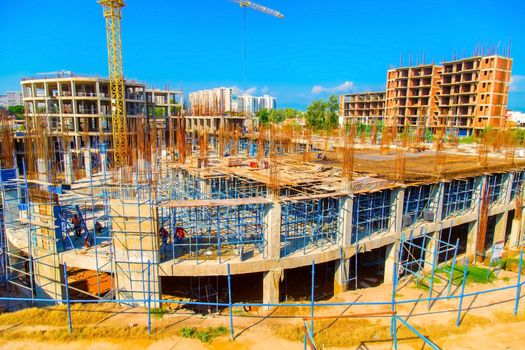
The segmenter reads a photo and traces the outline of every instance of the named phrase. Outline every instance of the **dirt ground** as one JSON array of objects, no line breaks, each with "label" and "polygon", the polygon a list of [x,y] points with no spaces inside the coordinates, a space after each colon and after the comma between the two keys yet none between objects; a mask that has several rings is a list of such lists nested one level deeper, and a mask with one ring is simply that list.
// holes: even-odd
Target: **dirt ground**
[{"label": "dirt ground", "polygon": [[[186,326],[199,328],[224,326],[230,328],[227,311],[221,315],[199,315],[183,309],[175,313],[162,313],[152,315],[152,334],[149,339],[146,331],[147,321],[145,309],[113,306],[120,312],[116,314],[108,313],[92,320],[73,315],[73,337],[68,334],[64,314],[58,323],[46,324],[45,317],[40,324],[37,320],[6,318],[9,314],[0,315],[0,349],[35,349],[56,350],[99,349],[103,350],[166,349],[303,349],[301,327],[303,323],[302,316],[310,315],[310,307],[306,304],[298,309],[282,307],[265,312],[261,310],[246,312],[240,308],[234,308],[234,328],[236,339],[232,341],[228,332],[207,343],[181,336],[181,329]],[[427,300],[399,305],[397,313],[443,349],[523,349],[525,337],[525,311],[521,311],[516,318],[512,315],[516,290],[512,288],[500,292],[465,298],[463,302],[462,325],[457,329],[455,325],[459,300],[440,301],[429,306]],[[321,334],[317,349],[391,349],[392,342],[384,331],[390,324],[390,317],[369,318],[335,318],[316,325],[315,331]],[[376,287],[340,293],[329,302],[355,302],[391,300],[391,285],[384,284]],[[315,307],[315,316],[337,316],[390,310],[390,305],[370,306]],[[467,285],[466,292],[513,285],[516,281],[516,274],[502,270],[498,280],[489,285]],[[398,322],[400,349],[427,349],[422,342]],[[396,293],[397,301],[428,297],[428,291],[416,288],[412,283],[408,283]],[[446,286],[442,283],[437,285],[433,296],[446,294]],[[88,334],[87,328],[95,330]],[[91,306],[90,312],[97,311]],[[338,345],[326,345],[324,342]],[[520,309],[525,310],[525,304]]]}]

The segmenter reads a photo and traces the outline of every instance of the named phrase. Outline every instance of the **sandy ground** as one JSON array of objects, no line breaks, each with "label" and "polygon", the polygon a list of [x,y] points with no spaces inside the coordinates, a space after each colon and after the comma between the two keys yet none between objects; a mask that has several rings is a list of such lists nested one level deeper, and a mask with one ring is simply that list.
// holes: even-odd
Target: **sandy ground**
[{"label": "sandy ground", "polygon": [[[238,350],[251,349],[303,349],[302,342],[293,342],[280,338],[274,331],[281,326],[302,325],[301,316],[306,316],[310,312],[308,306],[296,313],[278,310],[265,314],[259,311],[234,317],[235,341],[230,340],[228,333],[208,343],[202,343],[198,340],[179,337],[179,330],[183,327],[214,327],[221,326],[230,327],[227,315],[209,316],[196,315],[190,313],[168,314],[159,319],[153,318],[153,326],[170,330],[161,340],[152,340],[145,337],[140,340],[114,342],[77,340],[47,343],[28,340],[5,340],[3,336],[14,329],[46,331],[47,326],[0,325],[0,348],[13,350],[22,349],[64,350],[91,349],[111,350],[122,349],[128,350],[141,349],[232,349]],[[504,291],[464,299],[462,316],[465,321],[470,317],[476,318],[495,319],[503,313],[509,316],[494,324],[487,325],[465,324],[462,332],[454,332],[459,300],[442,301],[432,304],[430,310],[426,300],[398,306],[397,312],[415,328],[432,325],[447,326],[451,330],[451,334],[442,334],[431,339],[442,349],[525,349],[525,317],[514,319],[511,315],[514,307],[515,287]],[[391,296],[391,286],[386,284],[376,287],[341,293],[329,301],[359,301],[388,300]],[[147,325],[147,319],[143,309],[134,308],[110,317],[99,323],[98,327],[119,325],[123,327]],[[389,310],[390,306],[353,306],[316,308],[315,314],[328,316],[345,315]],[[515,274],[502,271],[499,280],[489,285],[468,286],[466,292],[470,291],[515,285]],[[363,338],[358,346],[330,348],[325,349],[390,349],[392,345],[391,341],[381,341]],[[398,291],[397,300],[403,300],[428,297],[428,292],[408,285]],[[400,339],[399,349],[427,349],[420,340],[413,338],[405,340]],[[441,284],[436,286],[435,296],[441,291],[446,294],[446,287]],[[522,309],[521,313],[525,313],[525,298],[521,297]],[[380,318],[377,322],[388,324],[389,318]],[[273,318],[278,314],[281,318]],[[317,344],[320,349],[323,344]]]}]

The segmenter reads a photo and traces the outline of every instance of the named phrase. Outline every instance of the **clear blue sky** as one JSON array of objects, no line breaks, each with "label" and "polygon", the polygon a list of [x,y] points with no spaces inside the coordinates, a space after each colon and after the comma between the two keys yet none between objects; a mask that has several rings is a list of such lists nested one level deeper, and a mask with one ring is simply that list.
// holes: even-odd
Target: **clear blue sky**
[{"label": "clear blue sky", "polygon": [[[453,0],[384,1],[260,0],[261,4],[280,10],[286,18],[278,19],[251,10],[247,10],[248,58],[246,81],[243,72],[243,17],[241,8],[227,0],[127,0],[122,23],[124,67],[125,76],[160,87],[166,84],[189,91],[217,86],[236,86],[247,89],[256,87],[258,93],[268,91],[278,97],[278,105],[303,108],[313,99],[326,96],[330,93],[384,89],[386,72],[389,65],[398,65],[402,51],[407,64],[409,55],[426,52],[426,62],[452,59],[455,50],[458,56],[471,54],[478,43],[486,42],[486,46],[506,45],[512,38],[513,76],[509,108],[525,110],[525,1]],[[0,90],[19,89],[19,77],[63,69],[89,75],[107,75],[106,39],[101,6],[94,0],[0,0],[1,25]]]}]

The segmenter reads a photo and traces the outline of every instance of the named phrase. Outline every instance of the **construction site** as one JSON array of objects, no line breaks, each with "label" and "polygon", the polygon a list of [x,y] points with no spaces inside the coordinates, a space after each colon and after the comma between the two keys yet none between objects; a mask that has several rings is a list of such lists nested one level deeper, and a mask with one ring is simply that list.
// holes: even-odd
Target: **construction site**
[{"label": "construction site", "polygon": [[[184,114],[182,92],[175,90],[147,90],[143,84],[123,80],[120,40],[121,1],[102,1],[108,30],[109,80],[70,77],[22,80],[26,110],[23,125],[3,113],[0,122],[0,187],[2,216],[0,280],[4,288],[0,300],[6,311],[66,304],[69,332],[73,334],[72,305],[95,304],[123,305],[147,311],[147,333],[152,334],[152,310],[188,310],[194,313],[228,315],[231,338],[235,340],[234,309],[239,306],[249,313],[255,307],[270,318],[274,309],[284,307],[304,309],[304,346],[317,349],[314,321],[332,318],[385,316],[389,323],[392,347],[397,349],[397,326],[405,326],[434,350],[439,347],[412,327],[399,312],[405,303],[424,303],[431,314],[437,302],[460,301],[453,312],[458,313],[457,326],[461,324],[463,298],[506,290],[515,293],[510,301],[516,316],[521,296],[522,253],[507,286],[465,294],[468,266],[486,266],[487,276],[497,273],[503,252],[519,251],[525,245],[525,220],[522,213],[525,181],[525,148],[515,129],[500,119],[489,128],[480,129],[472,143],[460,142],[461,129],[472,126],[465,113],[441,117],[412,111],[413,120],[401,114],[385,115],[380,124],[375,118],[379,112],[359,115],[374,120],[365,131],[350,117],[339,127],[328,131],[279,124],[248,126],[236,119],[216,118],[213,124],[187,122],[193,118]],[[367,289],[386,288],[386,294],[361,304],[378,308],[361,314],[344,314],[348,307],[361,305],[357,300],[337,302],[335,298],[351,290],[367,295]],[[398,292],[409,283],[425,284],[425,295],[403,301]],[[335,316],[314,316],[320,306],[347,307]],[[506,62],[504,81],[510,79],[510,58],[495,58]],[[387,109],[394,103],[387,92]],[[463,282],[455,284],[458,270]]]}]

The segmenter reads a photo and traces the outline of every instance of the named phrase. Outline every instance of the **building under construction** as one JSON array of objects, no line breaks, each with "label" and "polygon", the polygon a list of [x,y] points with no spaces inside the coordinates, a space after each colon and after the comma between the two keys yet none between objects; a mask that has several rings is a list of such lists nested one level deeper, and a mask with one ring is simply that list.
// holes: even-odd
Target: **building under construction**
[{"label": "building under construction", "polygon": [[461,137],[475,134],[487,127],[501,128],[506,124],[507,104],[512,64],[512,59],[508,56],[500,55],[493,53],[475,52],[475,56],[443,62],[441,65],[421,63],[389,69],[387,73],[386,92],[348,94],[340,97],[341,114],[345,120],[359,121],[370,125],[377,121],[385,122],[390,125],[395,125],[401,130],[405,124],[433,129],[446,127]]},{"label": "building under construction", "polygon": [[[447,261],[463,253],[483,260],[497,241],[514,247],[523,243],[523,188],[525,180],[525,161],[512,138],[512,131],[503,129],[487,132],[477,145],[458,145],[455,139],[436,138],[433,143],[426,143],[410,129],[400,133],[386,127],[359,134],[352,125],[332,132],[313,132],[308,129],[278,126],[248,130],[222,125],[216,133],[204,128],[188,129],[183,116],[175,117],[175,131],[166,133],[144,115],[130,125],[125,162],[116,170],[107,159],[107,146],[101,141],[84,170],[59,165],[70,161],[72,149],[52,147],[58,134],[51,132],[46,120],[26,116],[27,132],[21,137],[14,132],[14,121],[3,116],[1,128],[1,181],[3,231],[1,237],[1,276],[6,283],[27,296],[62,300],[64,290],[74,290],[78,297],[126,300],[132,303],[149,297],[155,300],[177,299],[215,301],[225,300],[225,276],[244,281],[242,289],[232,291],[234,300],[277,302],[309,290],[304,275],[314,262],[317,270],[316,295],[375,285],[391,279],[395,258],[408,242],[411,247],[402,258],[409,264],[419,261],[422,274],[427,263]],[[24,145],[19,163],[14,159],[16,137]],[[69,140],[65,133],[58,140],[66,144]]]}]

